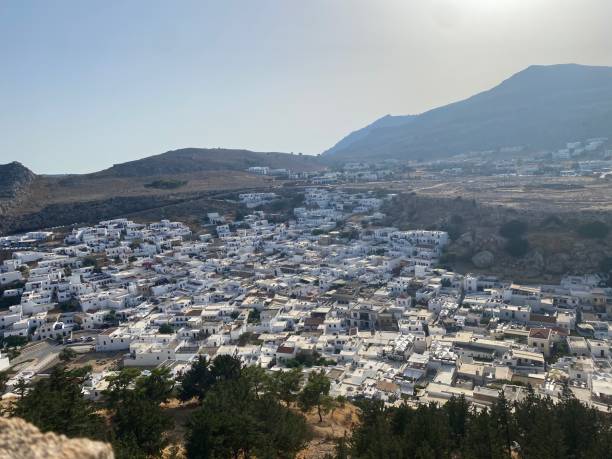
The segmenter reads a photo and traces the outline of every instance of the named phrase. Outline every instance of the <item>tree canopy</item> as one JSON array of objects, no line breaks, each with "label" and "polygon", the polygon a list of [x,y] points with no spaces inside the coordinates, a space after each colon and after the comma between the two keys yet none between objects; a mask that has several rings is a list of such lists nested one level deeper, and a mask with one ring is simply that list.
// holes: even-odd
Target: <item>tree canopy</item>
[{"label": "tree canopy", "polygon": [[242,368],[239,359],[229,356],[219,356],[209,365],[200,360],[194,366],[192,375],[188,377],[191,381],[196,380],[195,375],[206,375],[204,379],[205,383],[195,385],[198,389],[204,386],[201,408],[191,416],[187,425],[186,446],[188,458],[198,459],[215,458],[259,457],[264,458],[290,458],[295,456],[305,445],[311,434],[304,417],[286,406],[294,399],[299,388],[299,379],[294,371],[287,376],[271,376],[259,367]]},{"label": "tree canopy", "polygon": [[489,409],[476,409],[470,406],[463,397],[450,399],[442,408],[436,404],[422,405],[415,409],[405,405],[398,407],[385,407],[381,401],[364,401],[360,403],[360,421],[349,439],[338,446],[337,457],[350,457],[357,459],[389,457],[402,458],[445,458],[452,457],[480,459],[521,457],[526,458],[590,458],[609,457],[612,445],[612,426],[609,413],[603,413],[582,404],[567,390],[559,403],[554,403],[550,397],[537,397],[529,386],[525,400],[509,403],[501,391],[498,399]]},{"label": "tree canopy", "polygon": [[103,420],[96,412],[96,407],[92,402],[82,397],[81,386],[89,370],[88,368],[81,368],[77,370],[68,370],[63,366],[56,366],[47,378],[42,378],[27,386],[23,382],[18,391],[22,395],[11,408],[10,414],[24,419],[35,425],[44,432],[51,431],[63,434],[69,437],[88,437],[98,439],[106,438]]}]

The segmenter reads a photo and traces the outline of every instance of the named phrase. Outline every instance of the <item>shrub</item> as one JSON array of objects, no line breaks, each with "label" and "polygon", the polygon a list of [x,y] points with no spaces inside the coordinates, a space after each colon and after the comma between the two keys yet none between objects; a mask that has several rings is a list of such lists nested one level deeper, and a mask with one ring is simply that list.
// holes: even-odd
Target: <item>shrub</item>
[{"label": "shrub", "polygon": [[504,248],[506,252],[512,256],[516,257],[520,257],[525,255],[529,250],[529,243],[526,239],[518,238],[510,238],[506,243]]},{"label": "shrub", "polygon": [[184,186],[189,182],[181,180],[174,180],[160,179],[143,185],[147,188],[166,189],[175,189]]},{"label": "shrub", "polygon": [[607,273],[612,271],[612,257],[607,256],[609,257],[604,258],[599,264],[599,267],[602,272]]},{"label": "shrub", "polygon": [[519,220],[511,220],[501,225],[499,232],[500,235],[508,239],[518,239],[522,237],[526,233],[527,229],[527,223]]},{"label": "shrub", "polygon": [[605,238],[609,234],[609,229],[608,225],[602,222],[598,221],[592,221],[580,225],[577,229],[579,235],[586,238],[599,239]]}]

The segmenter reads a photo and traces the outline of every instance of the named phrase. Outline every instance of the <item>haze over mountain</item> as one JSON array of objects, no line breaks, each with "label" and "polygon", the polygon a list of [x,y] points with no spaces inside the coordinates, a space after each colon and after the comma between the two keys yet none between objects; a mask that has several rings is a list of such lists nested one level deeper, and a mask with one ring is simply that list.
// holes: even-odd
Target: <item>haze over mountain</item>
[{"label": "haze over mountain", "polygon": [[335,160],[440,158],[471,151],[495,150],[503,147],[522,146],[530,150],[559,148],[569,141],[612,135],[612,67],[596,67],[571,64],[532,66],[514,75],[497,86],[465,100],[437,108],[415,116],[386,116],[363,128],[350,134],[324,153],[327,159]]}]

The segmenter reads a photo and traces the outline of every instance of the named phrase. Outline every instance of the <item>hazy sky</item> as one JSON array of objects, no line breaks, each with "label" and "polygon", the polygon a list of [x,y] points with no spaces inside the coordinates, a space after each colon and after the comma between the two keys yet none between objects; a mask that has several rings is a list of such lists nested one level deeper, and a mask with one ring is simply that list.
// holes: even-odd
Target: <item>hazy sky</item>
[{"label": "hazy sky", "polygon": [[316,154],[336,143],[343,136],[385,114],[417,113],[485,90],[530,64],[577,63],[612,66],[612,0],[216,0],[136,1],[0,0],[0,163],[18,160],[38,173],[87,172],[101,169],[116,163],[187,146],[246,148],[261,151],[289,151]]}]

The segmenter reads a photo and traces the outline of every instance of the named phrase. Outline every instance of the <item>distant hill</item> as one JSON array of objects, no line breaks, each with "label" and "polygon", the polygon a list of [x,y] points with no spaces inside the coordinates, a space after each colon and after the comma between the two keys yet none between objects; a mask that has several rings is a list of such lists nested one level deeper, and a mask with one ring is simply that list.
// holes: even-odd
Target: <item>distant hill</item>
[{"label": "distant hill", "polygon": [[123,177],[135,177],[169,175],[205,171],[245,171],[248,167],[259,166],[267,166],[273,168],[286,168],[296,171],[310,171],[321,169],[320,163],[316,156],[302,155],[296,155],[284,153],[264,153],[245,150],[221,149],[184,148],[137,160],[114,165],[110,168],[95,174],[96,175]]},{"label": "distant hill", "polygon": [[353,132],[324,153],[324,158],[330,160],[354,160],[395,158],[402,159],[439,158],[472,151],[492,150],[512,146],[523,146],[529,149],[552,149],[562,147],[566,142],[596,137],[612,137],[612,67],[596,67],[571,64],[548,66],[532,66],[516,74],[495,87],[465,100],[431,110],[416,116],[387,116],[360,130]]},{"label": "distant hill", "polygon": [[286,169],[299,172],[326,169],[318,157],[280,153],[261,153],[243,150],[186,148],[112,166],[108,169],[90,174],[46,175],[36,175],[19,163],[0,165],[0,235],[46,227],[96,222],[102,219],[130,215],[185,219],[196,222],[205,211],[223,211],[224,201],[213,197],[235,190],[268,190],[272,187],[280,185],[280,180],[247,172],[247,168],[253,166],[267,166],[271,168]]}]

